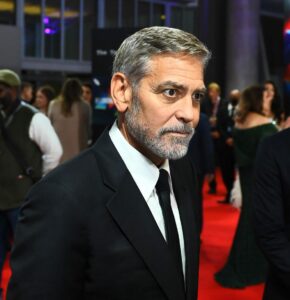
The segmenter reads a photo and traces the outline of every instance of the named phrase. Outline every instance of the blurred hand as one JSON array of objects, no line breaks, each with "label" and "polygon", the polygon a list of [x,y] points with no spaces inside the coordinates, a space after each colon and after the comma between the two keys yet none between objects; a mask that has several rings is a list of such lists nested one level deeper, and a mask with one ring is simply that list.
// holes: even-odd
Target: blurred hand
[{"label": "blurred hand", "polygon": [[233,138],[229,138],[227,139],[226,140],[226,144],[229,146],[233,146],[234,143]]},{"label": "blurred hand", "polygon": [[220,135],[218,131],[212,131],[211,134],[212,138],[216,139],[220,138]]},{"label": "blurred hand", "polygon": [[216,127],[217,119],[216,117],[211,117],[210,116],[209,121],[211,127]]}]

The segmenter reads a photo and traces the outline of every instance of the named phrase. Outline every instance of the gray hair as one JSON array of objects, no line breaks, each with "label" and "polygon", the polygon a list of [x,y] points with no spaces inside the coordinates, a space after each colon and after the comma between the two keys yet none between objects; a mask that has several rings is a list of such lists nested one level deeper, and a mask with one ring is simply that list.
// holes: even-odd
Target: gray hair
[{"label": "gray hair", "polygon": [[120,72],[126,75],[133,87],[136,87],[141,79],[149,73],[149,63],[151,58],[156,55],[173,53],[176,54],[184,54],[199,58],[205,67],[207,64],[211,56],[210,52],[204,44],[195,36],[187,32],[174,28],[153,26],[155,27],[151,27],[145,28],[137,32],[125,39],[117,51],[115,57],[113,65],[113,73]]}]

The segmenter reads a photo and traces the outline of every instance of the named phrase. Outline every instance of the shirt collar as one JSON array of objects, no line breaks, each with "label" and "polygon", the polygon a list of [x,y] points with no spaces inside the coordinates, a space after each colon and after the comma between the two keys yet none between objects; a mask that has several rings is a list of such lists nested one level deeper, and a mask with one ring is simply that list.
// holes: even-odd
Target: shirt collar
[{"label": "shirt collar", "polygon": [[[116,122],[115,122],[109,132],[109,135],[113,143],[125,164],[138,187],[142,195],[147,202],[155,188],[159,175],[159,169],[150,160],[137,150],[130,144],[128,142],[122,134],[119,129]],[[169,162],[167,158],[160,168],[164,169],[170,174]]]}]

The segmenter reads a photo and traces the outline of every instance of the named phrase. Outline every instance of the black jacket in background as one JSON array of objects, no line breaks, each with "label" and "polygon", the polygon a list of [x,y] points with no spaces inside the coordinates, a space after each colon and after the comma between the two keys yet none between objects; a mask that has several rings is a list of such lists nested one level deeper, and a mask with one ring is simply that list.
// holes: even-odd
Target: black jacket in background
[{"label": "black jacket in background", "polygon": [[263,140],[261,144],[257,156],[254,189],[253,203],[254,207],[254,224],[260,246],[270,264],[270,270],[265,289],[264,300],[290,300],[290,128]]}]

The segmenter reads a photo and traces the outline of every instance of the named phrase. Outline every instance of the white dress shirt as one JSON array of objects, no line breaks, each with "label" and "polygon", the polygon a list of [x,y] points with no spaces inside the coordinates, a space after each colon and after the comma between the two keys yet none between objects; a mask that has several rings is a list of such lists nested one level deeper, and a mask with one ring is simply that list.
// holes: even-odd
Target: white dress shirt
[{"label": "white dress shirt", "polygon": [[[132,146],[128,142],[117,127],[116,121],[109,132],[109,136],[133,178],[141,193],[149,207],[150,210],[165,240],[166,240],[165,227],[163,216],[158,197],[155,187],[159,177],[159,169],[147,158]],[[184,240],[180,217],[176,199],[173,192],[172,182],[170,174],[169,161],[165,160],[164,164],[159,168],[165,169],[169,175],[170,195],[172,208],[176,224],[179,237],[182,261],[183,273],[185,278],[185,259]]]},{"label": "white dress shirt", "polygon": [[44,176],[46,174],[51,170],[57,166],[62,155],[62,147],[58,137],[54,129],[51,124],[50,120],[43,113],[39,112],[34,114],[31,120],[29,131],[29,138],[36,143],[39,147],[42,153],[43,168],[42,172]]}]

